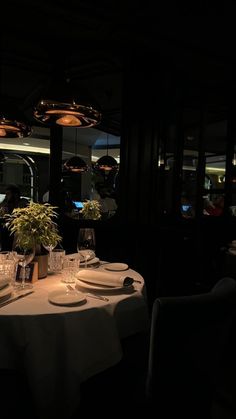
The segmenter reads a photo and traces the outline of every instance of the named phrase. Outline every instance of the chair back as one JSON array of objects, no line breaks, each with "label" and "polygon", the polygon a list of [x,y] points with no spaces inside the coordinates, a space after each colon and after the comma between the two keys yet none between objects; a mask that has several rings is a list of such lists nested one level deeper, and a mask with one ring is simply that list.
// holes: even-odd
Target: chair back
[{"label": "chair back", "polygon": [[236,300],[236,281],[231,278],[220,279],[210,292],[191,296],[169,297],[157,298],[154,302],[152,311],[150,343],[146,391],[149,402],[162,414],[161,418],[176,417],[177,414],[188,418],[208,417],[212,404],[217,392],[217,384],[221,375],[226,354],[229,344],[235,318]]}]

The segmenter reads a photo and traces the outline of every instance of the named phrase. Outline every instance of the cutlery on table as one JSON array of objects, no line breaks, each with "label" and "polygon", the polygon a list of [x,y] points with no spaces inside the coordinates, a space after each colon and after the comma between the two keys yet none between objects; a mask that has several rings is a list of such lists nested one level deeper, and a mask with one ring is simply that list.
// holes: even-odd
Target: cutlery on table
[{"label": "cutlery on table", "polygon": [[133,282],[141,284],[142,282],[143,281],[133,279],[132,277],[125,277],[128,279],[132,279],[133,281]]},{"label": "cutlery on table", "polygon": [[0,302],[0,308],[13,302],[24,297],[33,293],[35,291],[31,291],[24,293],[16,296],[12,298],[11,297],[5,301],[4,300],[1,304]]},{"label": "cutlery on table", "polygon": [[[106,297],[99,295],[91,293],[86,293],[85,295],[88,297],[105,301],[109,301],[110,300]],[[75,292],[77,292],[77,290],[70,285],[68,283],[67,288],[69,290]]]},{"label": "cutlery on table", "polygon": [[[133,281],[133,282],[141,284],[142,282],[143,281],[133,279],[132,277],[128,277],[128,276],[125,278],[132,279]],[[111,264],[111,262],[99,262],[100,265],[98,266],[102,266],[107,264]],[[120,273],[124,270],[120,271],[114,270],[115,273],[116,272]],[[112,269],[108,269],[111,271],[113,271]],[[127,270],[129,269],[128,267]]]}]

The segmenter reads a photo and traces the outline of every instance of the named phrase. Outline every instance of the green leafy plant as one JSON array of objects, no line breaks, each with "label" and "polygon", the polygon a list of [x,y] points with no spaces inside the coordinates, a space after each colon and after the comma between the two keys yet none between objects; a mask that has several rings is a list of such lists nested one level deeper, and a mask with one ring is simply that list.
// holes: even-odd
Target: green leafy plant
[{"label": "green leafy plant", "polygon": [[80,213],[84,219],[97,220],[99,220],[101,217],[101,207],[98,201],[96,200],[88,200],[83,203],[84,204],[82,209],[80,212]]},{"label": "green leafy plant", "polygon": [[56,207],[52,206],[49,204],[43,204],[31,202],[27,207],[21,208],[15,208],[11,214],[7,214],[3,217],[6,219],[5,225],[14,236],[15,244],[25,249],[28,249],[35,245],[36,253],[41,253],[41,245],[47,246],[51,245],[55,247],[63,238],[59,235],[58,226],[54,220],[57,216]]}]

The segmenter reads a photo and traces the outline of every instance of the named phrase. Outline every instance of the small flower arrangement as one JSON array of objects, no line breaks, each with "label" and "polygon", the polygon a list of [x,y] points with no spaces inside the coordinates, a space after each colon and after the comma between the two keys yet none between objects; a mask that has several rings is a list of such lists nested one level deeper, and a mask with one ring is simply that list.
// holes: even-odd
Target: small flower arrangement
[{"label": "small flower arrangement", "polygon": [[98,201],[96,200],[87,200],[83,203],[83,207],[80,213],[84,219],[97,220],[99,220],[101,217],[101,207]]}]

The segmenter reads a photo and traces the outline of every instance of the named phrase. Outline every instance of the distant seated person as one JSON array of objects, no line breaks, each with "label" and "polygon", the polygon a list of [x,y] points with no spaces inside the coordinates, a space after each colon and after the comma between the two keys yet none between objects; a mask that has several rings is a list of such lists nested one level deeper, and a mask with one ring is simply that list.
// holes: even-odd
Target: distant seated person
[{"label": "distant seated person", "polygon": [[221,196],[216,197],[212,203],[208,198],[205,202],[204,207],[204,215],[219,216],[223,214],[224,208],[224,196],[220,195]]},{"label": "distant seated person", "polygon": [[115,214],[117,209],[117,205],[115,199],[108,196],[103,199],[100,200],[101,207],[102,207],[101,211],[106,214],[107,218],[109,218]]},{"label": "distant seated person", "polygon": [[117,209],[117,205],[116,201],[112,195],[112,190],[109,188],[105,186],[96,185],[96,187],[97,193],[101,196],[96,198],[98,201],[101,207],[102,218],[109,218],[115,214]]},{"label": "distant seated person", "polygon": [[181,214],[183,218],[192,218],[196,215],[195,214],[193,206],[190,201],[186,196],[182,196],[181,199]]},{"label": "distant seated person", "polygon": [[2,216],[8,213],[9,215],[16,208],[22,208],[27,206],[29,202],[27,199],[21,197],[20,190],[17,185],[11,184],[6,187],[4,200],[0,203],[0,212],[1,216]]}]

